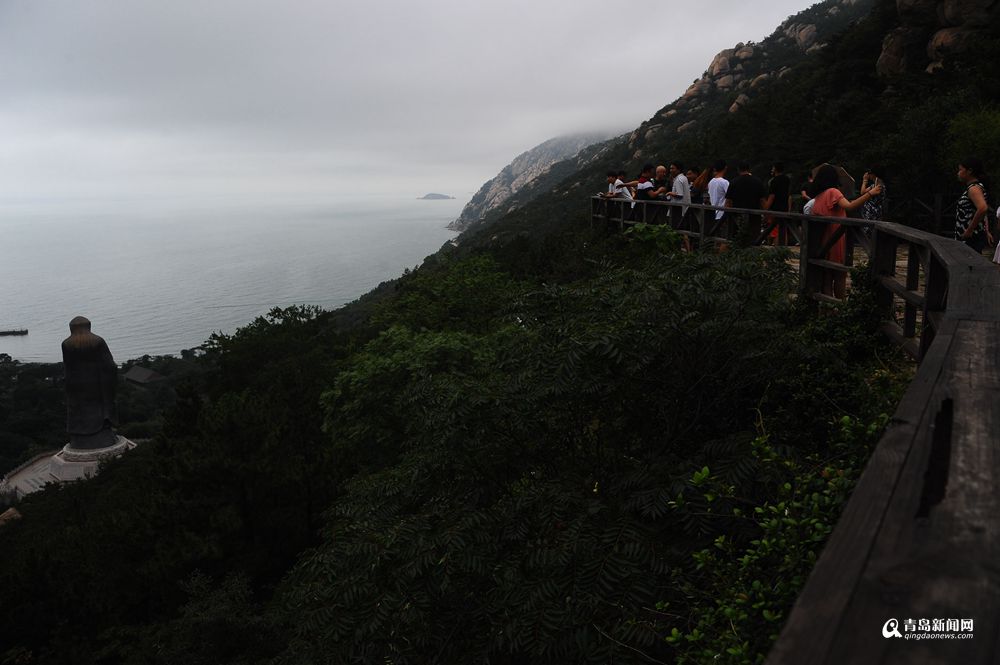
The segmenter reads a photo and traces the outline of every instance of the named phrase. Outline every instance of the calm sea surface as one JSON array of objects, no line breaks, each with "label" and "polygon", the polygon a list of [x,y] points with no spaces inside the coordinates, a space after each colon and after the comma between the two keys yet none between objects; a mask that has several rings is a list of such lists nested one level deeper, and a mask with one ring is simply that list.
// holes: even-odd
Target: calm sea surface
[{"label": "calm sea surface", "polygon": [[399,276],[404,268],[415,266],[455,235],[444,226],[459,215],[463,200],[432,201],[372,197],[309,204],[229,205],[173,205],[139,211],[114,210],[106,206],[0,206],[0,330],[28,328],[26,337],[0,337],[0,351],[22,361],[61,361],[60,343],[68,334],[68,320],[79,314],[91,319],[94,332],[105,338],[117,362],[147,354],[175,354],[203,343],[213,331],[231,332],[277,305],[310,304],[332,309],[355,299],[383,281]]}]

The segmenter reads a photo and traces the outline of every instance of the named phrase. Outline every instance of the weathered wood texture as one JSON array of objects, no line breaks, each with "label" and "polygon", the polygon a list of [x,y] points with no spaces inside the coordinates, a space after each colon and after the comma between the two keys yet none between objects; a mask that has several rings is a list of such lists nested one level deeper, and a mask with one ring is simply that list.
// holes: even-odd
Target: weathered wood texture
[{"label": "weathered wood texture", "polygon": [[[819,290],[825,275],[845,268],[830,261],[821,241],[824,224],[835,223],[845,227],[849,242],[868,253],[888,336],[921,361],[917,371],[874,452],[765,663],[769,665],[898,665],[905,663],[983,665],[1000,663],[1000,465],[1000,270],[963,244],[897,224],[875,223],[869,237],[859,231],[869,222],[783,214],[801,244],[800,285],[803,294],[824,303],[837,300]],[[893,618],[904,636],[906,619],[973,620],[972,639],[903,639],[883,636],[883,627]],[[732,231],[725,223],[715,225],[710,206],[696,206],[704,220],[690,235],[705,242],[711,236],[730,238]],[[899,252],[906,248],[905,263],[899,263]]]},{"label": "weathered wood texture", "polygon": [[[987,260],[955,241],[879,225],[875,249],[878,257],[880,240],[890,235],[911,245],[910,268],[926,262],[927,287],[921,301],[914,297],[917,272],[909,269],[905,284],[886,289],[895,295],[906,289],[907,325],[912,319],[911,307],[919,304],[924,313],[923,360],[888,429],[878,445],[767,661],[768,665],[946,663],[981,664],[996,663],[1000,605],[1000,494],[995,484],[1000,475],[1000,274]],[[906,619],[972,619],[972,639],[903,639],[883,637],[882,628],[891,619],[897,620],[901,633]],[[929,249],[921,254],[913,250],[916,246]]]}]

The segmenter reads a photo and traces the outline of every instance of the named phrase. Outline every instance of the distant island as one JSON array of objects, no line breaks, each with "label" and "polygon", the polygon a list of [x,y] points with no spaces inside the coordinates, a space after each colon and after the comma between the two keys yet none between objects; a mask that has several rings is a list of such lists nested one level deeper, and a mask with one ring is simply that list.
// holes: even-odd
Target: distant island
[{"label": "distant island", "polygon": [[420,200],[441,200],[454,199],[455,197],[445,195],[437,193],[429,193],[419,199]]}]

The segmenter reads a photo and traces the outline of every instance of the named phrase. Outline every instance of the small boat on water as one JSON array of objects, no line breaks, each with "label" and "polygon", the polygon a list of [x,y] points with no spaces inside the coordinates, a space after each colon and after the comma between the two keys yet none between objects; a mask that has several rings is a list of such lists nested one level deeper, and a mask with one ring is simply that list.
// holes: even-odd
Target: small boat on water
[{"label": "small boat on water", "polygon": [[28,329],[13,329],[11,330],[0,330],[0,336],[23,336],[28,334]]}]

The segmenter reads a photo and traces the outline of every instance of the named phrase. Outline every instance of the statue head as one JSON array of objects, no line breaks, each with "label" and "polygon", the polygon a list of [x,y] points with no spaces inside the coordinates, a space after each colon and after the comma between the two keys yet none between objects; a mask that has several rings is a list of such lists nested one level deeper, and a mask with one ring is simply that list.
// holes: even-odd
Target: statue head
[{"label": "statue head", "polygon": [[69,323],[71,334],[83,331],[89,332],[91,329],[91,324],[90,320],[82,316],[76,316]]},{"label": "statue head", "polygon": [[70,335],[63,343],[64,345],[74,349],[80,349],[95,348],[99,347],[102,341],[100,337],[91,332],[91,324],[90,320],[82,316],[76,316],[69,322]]}]

